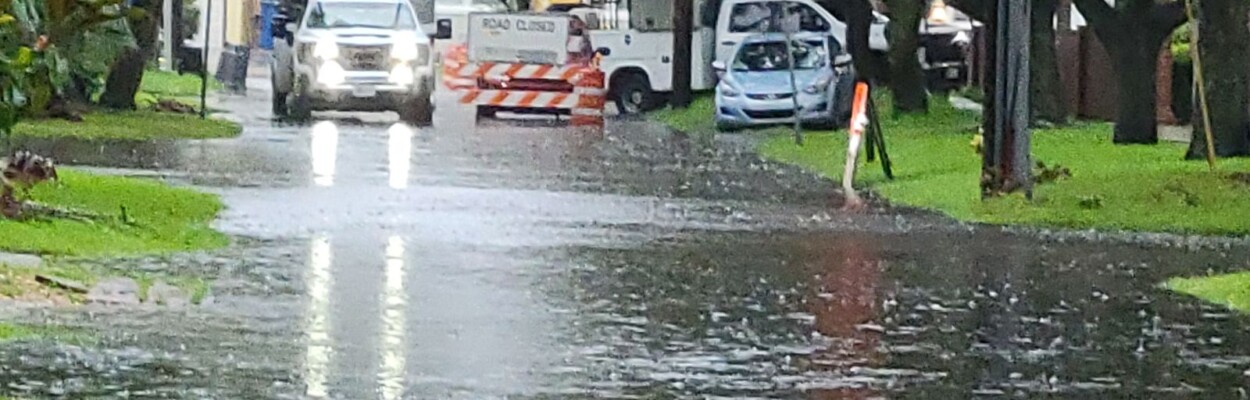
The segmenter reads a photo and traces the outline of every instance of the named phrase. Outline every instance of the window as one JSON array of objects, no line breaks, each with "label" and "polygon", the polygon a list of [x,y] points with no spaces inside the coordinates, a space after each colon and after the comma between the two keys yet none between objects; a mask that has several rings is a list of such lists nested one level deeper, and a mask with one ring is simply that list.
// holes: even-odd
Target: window
[{"label": "window", "polygon": [[786,56],[787,46],[784,41],[750,43],[743,46],[734,61],[733,69],[739,71],[762,72],[788,70],[790,60],[795,59],[795,69],[801,70],[814,69],[822,67],[827,56],[823,43],[816,41],[792,41],[790,45],[793,51],[792,58]]},{"label": "window", "polygon": [[417,25],[410,8],[405,7],[405,3],[396,3],[392,4],[384,3],[323,2],[316,5],[309,15],[307,27],[312,28],[344,28],[355,27],[393,29],[415,29]]},{"label": "window", "polygon": [[805,4],[790,2],[752,2],[736,4],[731,12],[730,31],[734,33],[763,32],[783,32],[783,27],[788,21],[791,25],[797,23],[799,30],[805,32],[827,32],[830,28],[827,20],[816,10]]}]

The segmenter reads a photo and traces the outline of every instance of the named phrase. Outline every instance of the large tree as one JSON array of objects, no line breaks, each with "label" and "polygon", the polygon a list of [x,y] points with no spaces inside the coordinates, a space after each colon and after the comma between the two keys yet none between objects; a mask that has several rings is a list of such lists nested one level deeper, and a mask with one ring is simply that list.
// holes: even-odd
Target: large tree
[{"label": "large tree", "polygon": [[145,12],[128,15],[128,21],[135,38],[136,46],[128,48],[113,62],[106,80],[104,93],[100,97],[100,104],[106,107],[118,109],[135,109],[134,99],[139,89],[147,63],[156,56],[160,20],[158,16],[162,15],[163,0],[139,0],[138,5]]},{"label": "large tree", "polygon": [[[1245,0],[1202,0],[1196,3],[1199,33],[1197,38],[1203,72],[1215,152],[1218,157],[1250,156],[1250,67],[1250,29],[1246,28],[1250,4]],[[1194,138],[1187,154],[1189,158],[1204,158],[1207,152],[1203,118],[1200,113],[1198,118],[1194,118]]]},{"label": "large tree", "polygon": [[[1031,20],[1030,74],[1031,85],[1030,102],[1034,119],[1055,123],[1067,122],[1068,110],[1061,79],[1056,51],[1056,41],[1054,18],[1059,0],[1032,0],[1033,4]],[[984,22],[989,21],[988,8],[989,0],[949,0],[948,3],[976,20]]]},{"label": "large tree", "polygon": [[1114,7],[1103,0],[1074,0],[1074,3],[1089,22],[1110,56],[1115,71],[1118,90],[1116,123],[1114,130],[1114,142],[1118,144],[1152,144],[1158,141],[1156,100],[1157,88],[1156,79],[1158,50],[1165,39],[1186,20],[1183,3],[1175,2],[1160,3],[1155,0],[1119,0]]},{"label": "large tree", "polygon": [[1058,66],[1056,47],[1055,15],[1058,7],[1058,0],[1032,0],[1031,19],[1030,67],[1030,100],[1033,119],[1061,124],[1067,122],[1068,116],[1067,106]]},{"label": "large tree", "polygon": [[877,55],[870,49],[869,33],[873,17],[873,7],[869,0],[821,0],[817,3],[830,12],[847,25],[846,41],[847,51],[852,57],[859,81],[878,81],[885,78],[880,63],[876,62]]},{"label": "large tree", "polygon": [[904,112],[927,112],[928,94],[923,70],[918,56],[920,26],[925,14],[927,0],[886,0],[885,4],[889,9],[891,21],[887,28],[888,40],[890,45],[889,52],[890,87],[894,97],[896,110]]}]

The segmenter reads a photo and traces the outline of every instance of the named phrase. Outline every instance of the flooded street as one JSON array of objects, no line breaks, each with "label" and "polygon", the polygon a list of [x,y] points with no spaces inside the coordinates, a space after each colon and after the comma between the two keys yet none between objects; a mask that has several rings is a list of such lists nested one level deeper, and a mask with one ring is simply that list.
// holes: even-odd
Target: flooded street
[{"label": "flooded street", "polygon": [[543,120],[485,121],[475,127],[472,114],[442,103],[433,128],[411,128],[382,117],[327,114],[308,126],[270,123],[267,94],[258,90],[220,104],[246,125],[238,139],[131,143],[31,141],[22,145],[76,165],[129,175],[158,178],[220,194],[227,206],[217,226],[237,240],[221,251],[151,258],[84,261],[103,266],[171,271],[214,280],[208,304],[187,310],[3,306],[3,320],[78,328],[99,339],[81,346],[37,341],[0,343],[0,395],[46,398],[329,399],[690,399],[729,398],[840,399],[893,398],[1246,398],[1250,361],[1250,319],[1158,287],[1168,277],[1250,269],[1250,248],[1243,244],[1200,246],[1034,235],[964,225],[921,212],[893,210],[842,216],[835,185],[790,167],[764,162],[750,152],[749,134],[713,140],[681,136],[644,120],[612,119],[602,134]]}]

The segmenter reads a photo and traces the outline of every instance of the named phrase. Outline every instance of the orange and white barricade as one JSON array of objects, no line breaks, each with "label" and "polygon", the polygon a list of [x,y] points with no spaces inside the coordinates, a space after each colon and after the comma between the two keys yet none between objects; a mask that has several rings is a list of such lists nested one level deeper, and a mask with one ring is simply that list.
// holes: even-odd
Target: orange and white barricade
[{"label": "orange and white barricade", "polygon": [[456,45],[449,48],[443,58],[442,75],[442,79],[444,84],[448,89],[457,90],[473,88],[477,86],[477,79],[462,75],[462,71],[468,66],[468,58],[467,47],[463,45]]},{"label": "orange and white barricade", "polygon": [[508,108],[529,108],[570,110],[573,125],[603,126],[603,109],[606,102],[605,77],[597,65],[575,64],[561,66],[540,64],[502,63],[473,63],[467,61],[467,49],[463,46],[458,46],[449,50],[442,72],[445,86],[457,92],[459,103],[467,105]]},{"label": "orange and white barricade", "polygon": [[605,75],[599,68],[587,68],[578,78],[574,84],[574,93],[577,97],[577,103],[572,112],[571,124],[575,126],[597,126],[602,127],[604,123],[604,110],[606,102]]}]

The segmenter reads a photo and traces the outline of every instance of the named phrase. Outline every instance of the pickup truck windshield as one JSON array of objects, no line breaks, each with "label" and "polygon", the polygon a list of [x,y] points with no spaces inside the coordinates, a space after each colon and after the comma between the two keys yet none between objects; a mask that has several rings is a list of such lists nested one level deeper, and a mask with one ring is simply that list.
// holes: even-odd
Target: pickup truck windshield
[{"label": "pickup truck windshield", "polygon": [[393,29],[415,29],[417,25],[411,10],[402,3],[360,2],[319,2],[313,9],[309,16],[307,27],[312,28],[370,28]]},{"label": "pickup truck windshield", "polygon": [[[787,46],[785,42],[763,42],[744,45],[735,60],[733,70],[759,72],[788,70],[790,57],[786,57]],[[797,61],[794,69],[801,70],[815,69],[823,66],[826,56],[826,51],[822,42],[808,41],[792,41],[794,59]]]}]

